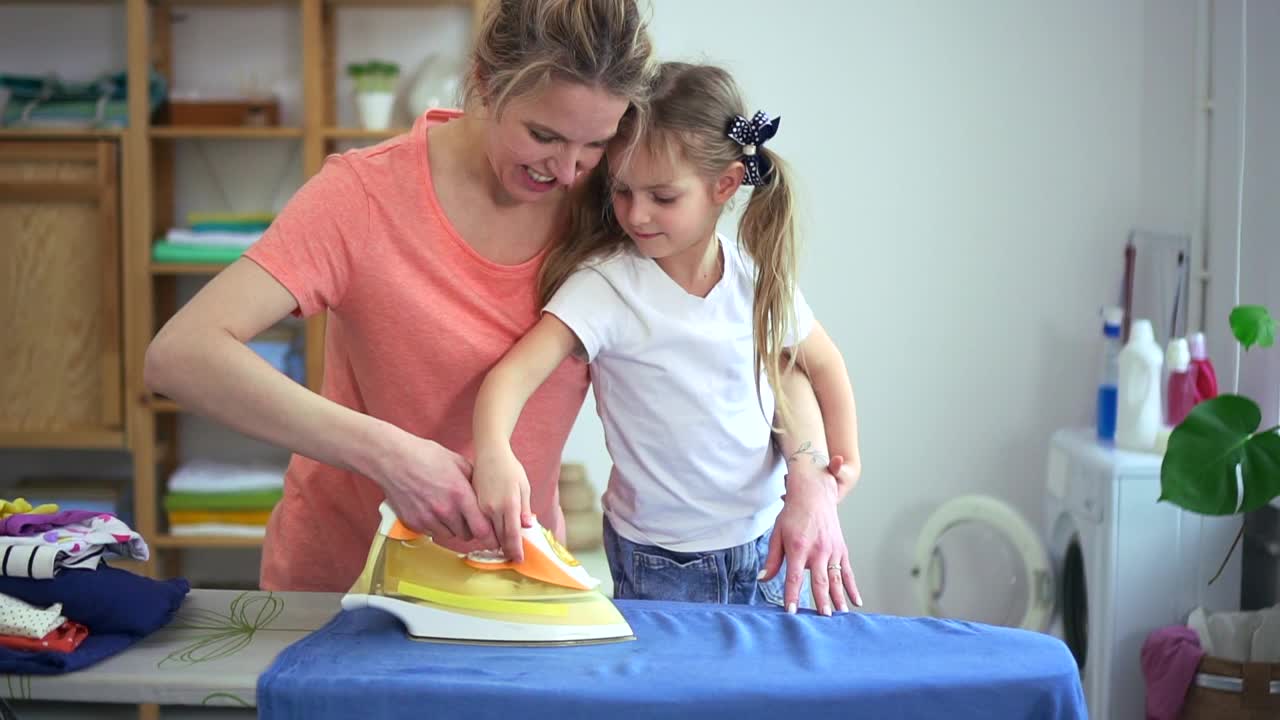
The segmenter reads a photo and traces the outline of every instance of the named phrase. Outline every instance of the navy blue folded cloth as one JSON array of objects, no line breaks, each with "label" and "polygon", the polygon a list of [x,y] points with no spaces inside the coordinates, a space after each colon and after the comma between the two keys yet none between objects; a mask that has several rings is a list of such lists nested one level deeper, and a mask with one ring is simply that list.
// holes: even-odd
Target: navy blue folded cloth
[{"label": "navy blue folded cloth", "polygon": [[101,567],[95,570],[67,569],[51,579],[34,580],[26,578],[0,577],[0,593],[40,607],[62,602],[64,616],[86,626],[91,634],[121,634],[145,636],[168,623],[190,590],[189,582],[184,579],[155,580],[117,568]]},{"label": "navy blue folded cloth", "polygon": [[67,569],[51,579],[34,580],[26,578],[0,577],[0,593],[40,607],[61,603],[63,616],[87,626],[90,634],[73,653],[37,652],[0,648],[0,673],[19,674],[56,674],[81,669],[120,652],[136,641],[169,623],[191,589],[186,579],[155,580],[116,568],[101,566],[96,570]]}]

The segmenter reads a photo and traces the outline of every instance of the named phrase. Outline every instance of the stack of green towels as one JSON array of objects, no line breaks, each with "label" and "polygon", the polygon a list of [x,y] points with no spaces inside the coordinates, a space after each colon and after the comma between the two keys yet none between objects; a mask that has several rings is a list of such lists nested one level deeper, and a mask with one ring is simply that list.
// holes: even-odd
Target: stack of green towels
[{"label": "stack of green towels", "polygon": [[187,219],[188,228],[170,228],[165,237],[153,244],[153,262],[162,263],[227,264],[234,261],[250,246],[259,239],[274,219],[274,213],[189,213]]}]

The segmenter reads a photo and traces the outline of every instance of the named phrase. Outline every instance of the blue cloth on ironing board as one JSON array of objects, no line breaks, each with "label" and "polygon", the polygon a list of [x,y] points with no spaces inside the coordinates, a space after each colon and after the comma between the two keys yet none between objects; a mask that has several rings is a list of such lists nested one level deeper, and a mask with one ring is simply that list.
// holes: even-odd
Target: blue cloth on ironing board
[{"label": "blue cloth on ironing board", "polygon": [[72,653],[26,651],[0,647],[0,673],[15,675],[47,675],[67,673],[87,667],[121,652],[139,640],[137,636],[125,634],[112,634],[94,635],[90,634]]},{"label": "blue cloth on ironing board", "polygon": [[260,719],[398,718],[417,711],[457,720],[505,717],[540,720],[663,718],[697,720],[758,720],[843,718],[1061,720],[1087,717],[1077,666],[1063,642],[1047,635],[966,622],[850,613],[825,618],[806,611],[790,617],[778,608],[617,600],[617,605],[636,633],[636,641],[575,647],[498,647],[410,641],[397,618],[374,609],[344,611],[319,630],[284,650],[259,678],[257,698]]}]

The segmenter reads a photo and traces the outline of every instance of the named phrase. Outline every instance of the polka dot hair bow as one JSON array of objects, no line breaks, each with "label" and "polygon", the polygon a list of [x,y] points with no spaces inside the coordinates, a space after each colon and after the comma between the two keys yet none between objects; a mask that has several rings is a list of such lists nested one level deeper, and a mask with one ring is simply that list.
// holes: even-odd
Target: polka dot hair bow
[{"label": "polka dot hair bow", "polygon": [[770,118],[764,111],[758,111],[749,121],[738,114],[730,121],[726,136],[742,146],[745,170],[744,184],[756,186],[764,185],[772,169],[770,160],[758,152],[765,142],[774,137],[779,127],[780,117]]}]

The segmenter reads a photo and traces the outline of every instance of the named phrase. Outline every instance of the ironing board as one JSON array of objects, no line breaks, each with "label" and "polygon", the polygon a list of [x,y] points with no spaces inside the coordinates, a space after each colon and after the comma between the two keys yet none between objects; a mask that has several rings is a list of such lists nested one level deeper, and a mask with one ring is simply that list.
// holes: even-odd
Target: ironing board
[{"label": "ironing board", "polygon": [[52,700],[67,702],[180,705],[252,708],[256,703],[255,693],[259,675],[268,668],[278,653],[327,623],[339,610],[342,593],[270,592],[198,589],[191,591],[171,623],[117,655],[85,669],[62,675],[0,675],[0,697],[16,700]]},{"label": "ironing board", "polygon": [[637,640],[604,645],[564,647],[492,647],[414,641],[393,616],[371,609],[343,611],[322,628],[285,649],[259,678],[257,700],[260,719],[399,718],[411,707],[455,720],[518,716],[524,720],[665,718],[759,720],[867,717],[1029,720],[1064,720],[1088,716],[1076,664],[1063,642],[1048,635],[958,621],[851,613],[826,618],[804,611],[792,617],[775,608],[622,601],[616,603],[636,633]]}]

